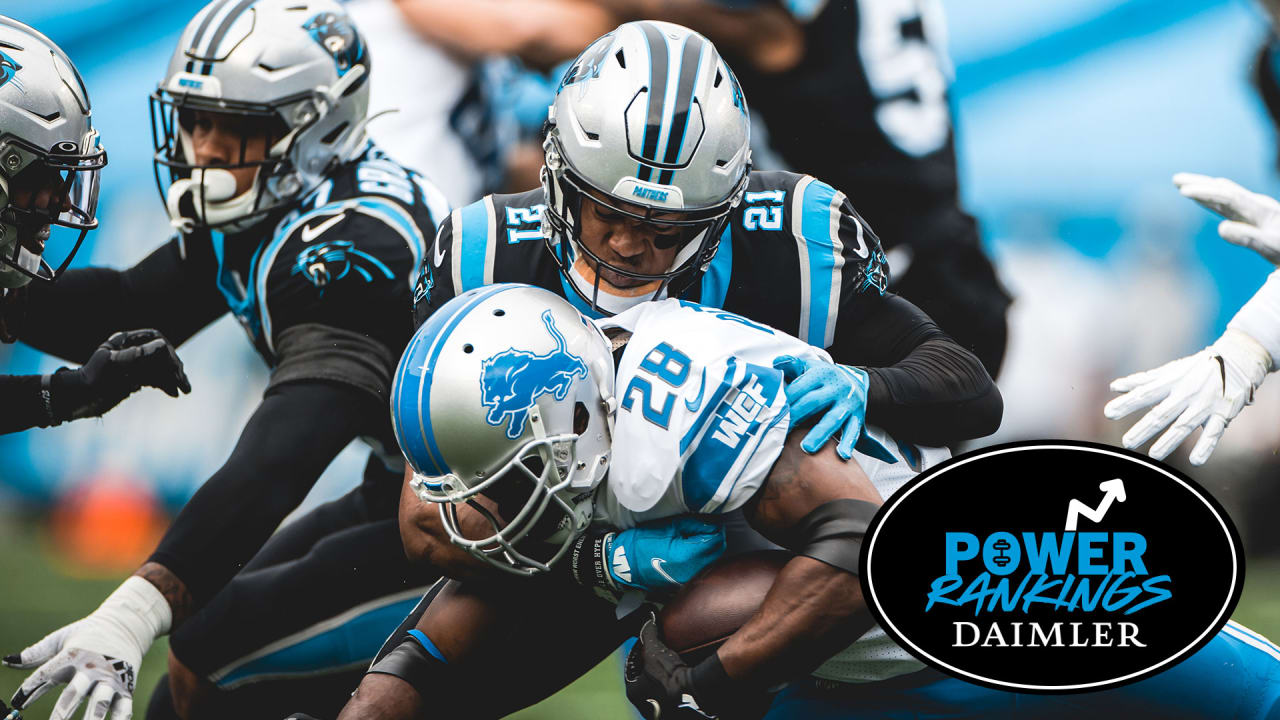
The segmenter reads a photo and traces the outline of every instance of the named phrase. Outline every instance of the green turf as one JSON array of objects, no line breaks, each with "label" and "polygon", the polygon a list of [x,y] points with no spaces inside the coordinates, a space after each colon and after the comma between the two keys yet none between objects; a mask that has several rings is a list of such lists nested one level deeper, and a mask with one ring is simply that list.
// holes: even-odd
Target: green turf
[{"label": "green turf", "polygon": [[[0,618],[0,655],[15,652],[39,639],[46,633],[89,614],[124,578],[89,579],[74,577],[57,567],[35,528],[0,524]],[[611,657],[562,692],[536,706],[511,716],[522,720],[622,720],[632,717],[622,693],[618,657]],[[152,648],[144,660],[135,694],[135,718],[142,718],[156,681],[164,674],[168,640],[162,638]],[[39,700],[31,710],[23,713],[24,720],[46,720],[60,691],[54,690]],[[0,668],[0,695],[7,701],[26,675],[20,671]],[[81,710],[72,717],[81,718]]]},{"label": "green turf", "polygon": [[[0,653],[15,652],[55,628],[89,614],[122,578],[88,579],[73,577],[56,566],[35,530],[0,523],[0,638]],[[512,716],[521,720],[623,720],[632,716],[622,695],[618,659],[611,657],[564,691],[538,705]],[[1244,595],[1233,618],[1268,637],[1280,637],[1280,559],[1250,561]],[[144,661],[135,696],[135,717],[142,718],[155,683],[164,672],[167,642],[162,638],[152,649]],[[0,691],[7,699],[25,676],[18,671],[0,669]],[[45,720],[58,693],[52,691],[23,716],[28,720]]]}]

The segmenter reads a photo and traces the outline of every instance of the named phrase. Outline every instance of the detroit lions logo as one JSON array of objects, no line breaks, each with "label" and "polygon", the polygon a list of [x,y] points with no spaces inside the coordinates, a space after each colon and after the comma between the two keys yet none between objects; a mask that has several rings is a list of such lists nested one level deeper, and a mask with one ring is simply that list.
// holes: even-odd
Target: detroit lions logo
[{"label": "detroit lions logo", "polygon": [[365,51],[361,37],[346,16],[326,11],[313,17],[302,26],[334,59],[340,75],[343,75],[354,66],[364,61]]},{"label": "detroit lions logo", "polygon": [[489,409],[485,422],[498,428],[506,418],[510,420],[506,432],[507,438],[516,439],[523,434],[529,411],[540,396],[551,392],[558,401],[565,398],[575,378],[587,378],[587,367],[582,358],[568,352],[564,338],[555,325],[552,314],[549,309],[542,314],[544,324],[556,343],[555,349],[543,356],[514,348],[499,352],[483,361],[481,378],[482,402]]},{"label": "detroit lions logo", "polygon": [[[22,66],[5,53],[0,52],[0,88],[16,77],[17,72],[21,70]],[[25,93],[25,90],[20,81],[15,81],[15,86],[21,91]]]},{"label": "detroit lions logo", "polygon": [[341,279],[354,272],[363,278],[365,282],[372,282],[374,272],[381,273],[388,280],[394,279],[394,275],[386,265],[368,253],[355,249],[353,242],[340,240],[326,242],[310,247],[299,253],[291,270],[291,275],[302,274],[314,285],[322,291],[332,282]]}]

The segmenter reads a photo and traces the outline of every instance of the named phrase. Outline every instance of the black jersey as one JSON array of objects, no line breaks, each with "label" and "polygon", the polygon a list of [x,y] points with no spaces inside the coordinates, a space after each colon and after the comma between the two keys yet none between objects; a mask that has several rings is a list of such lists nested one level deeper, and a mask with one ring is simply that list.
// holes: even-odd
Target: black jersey
[{"label": "black jersey", "polygon": [[[681,298],[731,311],[772,326],[830,352],[837,362],[869,368],[868,418],[897,437],[931,446],[991,433],[998,426],[1002,409],[999,393],[977,359],[960,348],[915,307],[886,291],[887,269],[879,241],[842,192],[810,176],[784,172],[752,172],[742,203],[729,214],[717,251],[705,271],[684,292]],[[453,212],[440,227],[414,299],[418,324],[457,294],[494,282],[525,282],[557,293],[588,316],[600,317],[576,292],[544,244],[540,230],[544,199],[541,189],[519,194],[490,196]]]},{"label": "black jersey", "polygon": [[[814,177],[785,172],[752,172],[742,203],[730,213],[718,250],[705,273],[683,293],[684,299],[729,310],[772,326],[819,347],[831,346],[840,314],[856,312],[861,297],[881,297],[887,285],[885,261],[877,238],[842,193]],[[544,243],[540,230],[544,201],[541,189],[513,195],[492,195],[456,211],[442,225],[433,248],[431,266],[424,271],[416,315],[419,323],[439,306],[461,292],[495,282],[519,282],[537,285],[565,297],[587,316],[600,317],[571,287]]]},{"label": "black jersey", "polygon": [[937,44],[944,30],[935,0],[892,2],[881,0],[795,0],[785,3],[803,26],[805,54],[797,66],[780,74],[759,74],[744,59],[734,62],[748,101],[766,123],[770,147],[793,169],[819,176],[852,198],[878,232],[887,249],[903,243],[926,247],[933,243],[978,243],[974,221],[958,208],[955,152],[948,101],[949,62]]}]

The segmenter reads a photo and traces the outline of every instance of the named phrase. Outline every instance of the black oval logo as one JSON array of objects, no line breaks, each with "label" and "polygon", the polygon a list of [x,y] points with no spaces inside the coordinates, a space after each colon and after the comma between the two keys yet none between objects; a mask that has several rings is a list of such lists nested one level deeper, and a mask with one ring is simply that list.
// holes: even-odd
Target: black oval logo
[{"label": "black oval logo", "polygon": [[1145,456],[1108,446],[1068,441],[1042,441],[995,446],[955,458],[917,477],[887,501],[867,532],[861,563],[864,596],[884,630],[917,658],[944,672],[985,686],[1026,692],[1063,693],[1097,690],[1136,681],[1172,666],[1206,644],[1227,621],[1239,598],[1243,582],[1243,557],[1238,534],[1220,505],[1191,479]]}]

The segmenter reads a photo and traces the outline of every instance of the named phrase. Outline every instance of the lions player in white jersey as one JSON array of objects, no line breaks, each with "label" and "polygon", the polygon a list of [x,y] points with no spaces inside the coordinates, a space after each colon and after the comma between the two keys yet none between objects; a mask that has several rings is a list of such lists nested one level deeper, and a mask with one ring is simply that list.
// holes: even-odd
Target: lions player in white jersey
[{"label": "lions player in white jersey", "polygon": [[[688,688],[667,677],[634,691],[673,709],[688,692],[705,708],[729,709],[743,694],[742,676],[761,688],[790,678],[774,659],[783,646],[791,663],[818,668],[818,677],[848,681],[880,680],[921,669],[921,665],[884,636],[861,603],[856,574],[861,534],[881,501],[922,469],[948,456],[946,450],[900,445],[876,428],[866,428],[848,465],[830,449],[811,456],[787,440],[791,419],[784,372],[829,359],[824,351],[738,315],[674,299],[644,304],[593,325],[561,297],[525,285],[495,285],[464,293],[431,316],[403,356],[392,397],[398,440],[419,473],[411,486],[420,498],[440,503],[447,533],[477,567],[533,576],[562,566],[582,583],[609,589],[644,586],[638,574],[618,571],[610,547],[623,547],[632,571],[656,565],[661,572],[685,580],[701,568],[668,544],[660,556],[639,543],[617,545],[617,538],[659,521],[696,515],[707,519],[742,509],[753,527],[796,552],[756,617],[717,654],[687,672]],[[557,689],[636,631],[635,614],[617,623],[611,609],[557,574],[509,586],[455,580],[435,589],[378,660],[342,717],[395,716],[397,712],[467,713],[474,718],[504,712],[453,689],[474,661],[493,671],[514,656],[520,668],[504,674],[512,695],[528,702]],[[531,667],[520,648],[539,648],[554,639],[556,662]],[[402,501],[402,534],[407,504],[435,512],[411,496]],[[654,652],[659,644],[650,634],[637,653]],[[582,630],[564,636],[560,622],[572,622]],[[506,637],[496,656],[491,638]],[[447,468],[429,477],[423,468]]]},{"label": "lions player in white jersey", "polygon": [[[438,583],[385,646],[340,718],[496,717],[545,697],[604,657],[647,616],[618,610],[574,587],[671,589],[636,572],[657,566],[678,582],[694,575],[709,554],[684,551],[677,533],[655,533],[667,542],[646,544],[638,539],[646,528],[696,523],[740,509],[752,527],[794,552],[758,611],[712,655],[690,667],[664,645],[648,621],[628,662],[628,696],[638,708],[662,718],[740,716],[753,710],[771,719],[878,718],[892,715],[1033,718],[1125,713],[1133,716],[1265,718],[1280,714],[1280,649],[1233,623],[1178,667],[1124,688],[1071,696],[1030,696],[979,687],[925,668],[876,628],[857,588],[861,537],[877,507],[917,473],[948,457],[945,450],[904,445],[871,426],[863,430],[851,462],[843,462],[830,446],[813,456],[800,451],[786,384],[794,369],[826,357],[824,352],[741,316],[675,299],[646,303],[594,324],[553,293],[523,285],[495,285],[463,293],[440,308],[415,334],[397,370],[391,399],[397,438],[416,474],[402,498],[401,530],[411,555],[415,550],[413,514],[439,509],[454,550],[468,556],[472,576]],[[485,690],[493,677],[502,677],[502,693]],[[772,699],[762,691],[787,683]]]}]

